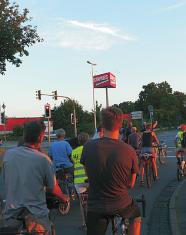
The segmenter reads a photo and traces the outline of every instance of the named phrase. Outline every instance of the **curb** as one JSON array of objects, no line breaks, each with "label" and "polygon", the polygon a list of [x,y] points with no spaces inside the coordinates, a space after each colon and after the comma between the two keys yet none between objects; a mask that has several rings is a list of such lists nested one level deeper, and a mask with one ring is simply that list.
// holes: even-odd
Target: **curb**
[{"label": "curb", "polygon": [[172,196],[171,197],[169,204],[169,219],[170,223],[171,231],[173,235],[181,235],[178,224],[176,210],[176,200],[179,193],[182,187],[186,181],[186,180],[183,180],[177,187]]}]

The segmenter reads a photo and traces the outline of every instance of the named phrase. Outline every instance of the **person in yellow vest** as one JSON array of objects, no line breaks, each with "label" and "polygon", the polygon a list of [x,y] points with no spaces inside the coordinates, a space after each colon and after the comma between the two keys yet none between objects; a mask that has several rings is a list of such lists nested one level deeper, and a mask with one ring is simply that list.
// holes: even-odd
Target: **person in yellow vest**
[{"label": "person in yellow vest", "polygon": [[87,133],[83,132],[81,132],[78,136],[78,140],[79,146],[72,151],[72,159],[74,163],[74,184],[78,184],[85,183],[85,180],[87,180],[87,178],[84,167],[80,162],[81,157],[83,148],[83,146],[87,141],[89,139],[89,135]]},{"label": "person in yellow vest", "polygon": [[181,160],[180,157],[180,152],[184,152],[182,145],[183,136],[184,128],[183,129],[184,125],[180,125],[178,128],[178,131],[175,138],[176,154],[177,162],[179,165]]},{"label": "person in yellow vest", "polygon": [[83,149],[83,145],[88,141],[89,137],[88,133],[82,132],[78,135],[78,140],[79,146],[72,151],[72,159],[74,163],[74,183],[79,199],[80,203],[80,207],[82,218],[82,223],[83,221],[82,227],[86,226],[84,209],[83,208],[82,201],[81,197],[82,193],[86,192],[87,188],[88,188],[87,177],[84,166],[80,163],[80,161]]}]

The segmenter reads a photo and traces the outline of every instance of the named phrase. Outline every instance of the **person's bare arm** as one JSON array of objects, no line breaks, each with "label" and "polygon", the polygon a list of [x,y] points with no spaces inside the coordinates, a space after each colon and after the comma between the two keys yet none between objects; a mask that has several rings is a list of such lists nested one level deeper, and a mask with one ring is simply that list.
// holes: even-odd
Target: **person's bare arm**
[{"label": "person's bare arm", "polygon": [[158,144],[160,144],[160,143],[155,133],[153,131],[152,133],[154,141],[155,142]]},{"label": "person's bare arm", "polygon": [[136,180],[136,173],[132,173],[130,182],[129,187],[129,188],[133,188],[135,184]]}]

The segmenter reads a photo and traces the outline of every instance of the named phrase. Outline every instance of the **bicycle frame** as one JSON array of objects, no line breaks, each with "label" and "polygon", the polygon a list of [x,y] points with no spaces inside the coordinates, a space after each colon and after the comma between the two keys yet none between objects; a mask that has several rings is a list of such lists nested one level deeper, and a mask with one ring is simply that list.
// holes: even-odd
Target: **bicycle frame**
[{"label": "bicycle frame", "polygon": [[[152,179],[154,178],[155,180],[154,168],[153,170],[152,159],[152,153],[144,153],[140,155],[140,170],[141,168],[142,167],[144,168],[144,175],[146,179],[146,181],[148,188],[150,188],[152,184]],[[142,166],[141,165],[142,163]]]}]

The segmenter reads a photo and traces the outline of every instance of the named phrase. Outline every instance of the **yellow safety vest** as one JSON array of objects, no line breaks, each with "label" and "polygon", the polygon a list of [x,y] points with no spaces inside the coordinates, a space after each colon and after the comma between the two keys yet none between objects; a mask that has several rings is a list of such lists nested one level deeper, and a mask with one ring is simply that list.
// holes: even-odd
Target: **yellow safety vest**
[{"label": "yellow safety vest", "polygon": [[181,147],[181,142],[183,138],[183,131],[179,131],[177,134],[176,145],[176,147]]},{"label": "yellow safety vest", "polygon": [[77,184],[84,183],[87,178],[84,167],[80,162],[81,157],[83,148],[83,146],[80,146],[78,147],[72,151],[72,158],[74,162],[74,184]]}]

